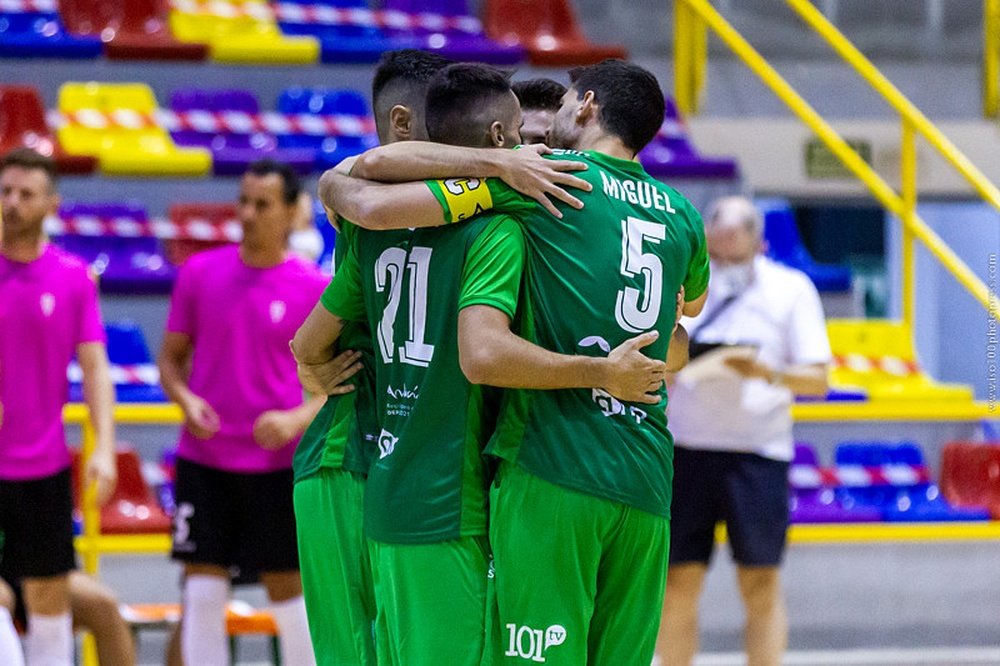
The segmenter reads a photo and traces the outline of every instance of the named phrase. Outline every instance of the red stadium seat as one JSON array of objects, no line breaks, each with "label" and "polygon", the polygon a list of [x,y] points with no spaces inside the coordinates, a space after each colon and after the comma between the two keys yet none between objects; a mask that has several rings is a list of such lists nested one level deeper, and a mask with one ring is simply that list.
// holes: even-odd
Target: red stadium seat
[{"label": "red stadium seat", "polygon": [[208,49],[206,44],[183,43],[175,39],[170,32],[167,21],[168,4],[162,0],[130,0],[126,2],[117,2],[113,0],[60,0],[61,15],[69,30],[77,34],[99,36],[105,44],[105,52],[108,58],[123,60],[137,59],[144,60],[187,60],[198,61],[207,59]]},{"label": "red stadium seat", "polygon": [[993,519],[1000,519],[1000,445],[966,442],[951,442],[946,444],[942,453],[941,478],[940,486],[942,493],[949,502],[958,507],[984,507],[988,509]]},{"label": "red stadium seat", "polygon": [[626,49],[620,45],[596,45],[589,42],[581,30],[569,0],[484,0],[482,13],[485,31],[490,38],[505,44],[517,44],[528,50],[530,63],[541,66],[564,66],[593,64],[608,58],[626,58]]},{"label": "red stadium seat", "polygon": [[[184,226],[196,222],[206,222],[215,227],[220,227],[226,223],[237,218],[237,212],[235,204],[229,203],[187,203],[172,205],[169,210],[169,218],[175,225]],[[170,262],[179,267],[189,258],[198,252],[228,244],[229,242],[218,240],[168,239],[164,241],[165,254]]]},{"label": "red stadium seat", "polygon": [[[134,534],[165,533],[170,531],[171,520],[160,506],[155,494],[142,476],[140,458],[134,450],[119,450],[117,454],[118,483],[111,499],[101,510],[101,534]],[[82,487],[82,474],[79,451],[73,450],[73,477],[75,505],[79,507]]]},{"label": "red stadium seat", "polygon": [[90,174],[96,169],[97,161],[94,157],[69,155],[64,152],[53,135],[46,122],[44,105],[38,91],[31,86],[4,85],[0,87],[0,156],[16,148],[25,147],[31,148],[54,159],[59,172],[65,174]]}]

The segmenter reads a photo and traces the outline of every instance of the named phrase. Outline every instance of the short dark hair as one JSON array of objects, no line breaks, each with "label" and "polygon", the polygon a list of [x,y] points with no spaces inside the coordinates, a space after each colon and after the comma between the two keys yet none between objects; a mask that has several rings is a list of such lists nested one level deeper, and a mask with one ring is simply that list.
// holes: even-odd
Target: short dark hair
[{"label": "short dark hair", "polygon": [[395,91],[397,100],[401,99],[406,101],[406,106],[412,107],[423,104],[428,83],[437,72],[449,65],[453,61],[436,54],[416,49],[398,49],[384,53],[376,67],[372,85],[372,101],[376,119],[388,112],[383,101],[388,91]]},{"label": "short dark hair", "polygon": [[302,190],[300,179],[290,165],[267,158],[252,162],[248,165],[246,173],[260,177],[264,177],[273,174],[278,175],[282,181],[282,197],[285,205],[292,205],[296,203]]},{"label": "short dark hair", "polygon": [[489,129],[483,123],[492,123],[495,119],[490,112],[490,104],[511,94],[510,74],[488,65],[469,63],[461,63],[448,66],[436,74],[428,87],[425,113],[428,135],[431,141],[456,145],[477,146]]},{"label": "short dark hair", "polygon": [[641,67],[618,59],[609,59],[597,64],[575,68],[569,71],[571,86],[577,91],[578,99],[582,99],[587,91],[593,91],[600,110],[599,120],[606,131],[618,137],[631,150],[638,152],[654,138],[663,123],[665,108],[664,96],[654,75]]},{"label": "short dark hair", "polygon": [[53,190],[57,181],[55,161],[50,157],[42,154],[30,148],[23,147],[12,150],[0,158],[0,173],[11,167],[19,167],[26,170],[42,170],[46,175]]},{"label": "short dark hair", "polygon": [[567,90],[565,86],[551,79],[545,78],[537,78],[528,80],[517,81],[512,84],[511,88],[519,100],[522,110],[558,111],[561,106],[561,101]]}]

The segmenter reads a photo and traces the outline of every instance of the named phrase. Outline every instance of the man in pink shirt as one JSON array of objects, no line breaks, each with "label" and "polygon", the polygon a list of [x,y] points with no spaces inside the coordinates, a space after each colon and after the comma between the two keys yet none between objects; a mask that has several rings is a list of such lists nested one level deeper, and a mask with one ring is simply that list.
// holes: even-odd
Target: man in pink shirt
[{"label": "man in pink shirt", "polygon": [[70,464],[61,415],[68,392],[66,368],[75,353],[84,374],[84,391],[96,435],[96,447],[86,466],[85,479],[101,504],[111,497],[116,481],[112,406],[114,399],[94,282],[85,263],[47,243],[42,228],[44,217],[55,212],[58,203],[52,161],[32,151],[23,149],[10,152],[0,163],[0,193],[2,197],[3,237],[0,249],[0,398],[4,417],[0,425],[0,525],[4,538],[0,571],[8,580],[21,581],[28,615],[28,634],[24,645],[28,664],[72,664],[72,621],[70,613],[69,573],[75,568]]},{"label": "man in pink shirt", "polygon": [[325,395],[305,401],[289,343],[328,282],[315,267],[285,251],[301,185],[291,168],[265,159],[251,165],[241,182],[238,212],[244,235],[240,244],[195,254],[181,269],[174,291],[159,363],[163,388],[184,411],[185,421],[178,451],[173,557],[185,563],[184,606],[180,647],[185,663],[203,666],[229,665],[224,613],[233,567],[261,574],[280,631],[283,664],[314,664],[300,582],[293,501],[292,456],[299,437],[321,407]]}]

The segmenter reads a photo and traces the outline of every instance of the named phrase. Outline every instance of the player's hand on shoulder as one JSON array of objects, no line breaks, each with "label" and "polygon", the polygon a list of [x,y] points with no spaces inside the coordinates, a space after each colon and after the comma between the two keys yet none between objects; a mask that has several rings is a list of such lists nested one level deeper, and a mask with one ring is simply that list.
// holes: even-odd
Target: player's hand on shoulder
[{"label": "player's hand on shoulder", "polygon": [[282,410],[270,410],[261,414],[255,421],[253,427],[253,437],[255,442],[264,449],[275,450],[283,447],[299,434],[299,424],[293,414]]},{"label": "player's hand on shoulder", "polygon": [[192,395],[181,405],[185,418],[185,427],[197,438],[205,440],[212,438],[222,426],[218,415],[208,402],[198,396]]},{"label": "player's hand on shoulder", "polygon": [[626,341],[611,351],[607,358],[607,375],[602,388],[614,397],[624,401],[651,404],[656,404],[660,399],[658,392],[663,382],[666,365],[663,361],[654,359],[644,354],[641,349],[657,341],[658,335],[657,331],[649,331]]},{"label": "player's hand on shoulder", "polygon": [[502,166],[500,178],[511,187],[526,196],[536,200],[558,219],[562,217],[553,201],[560,201],[576,209],[583,209],[583,202],[568,192],[565,188],[574,188],[588,192],[593,189],[590,183],[572,174],[572,172],[586,170],[587,164],[576,160],[546,160],[541,155],[550,154],[552,150],[543,144],[532,144],[517,150],[498,151],[498,155],[502,154],[504,162]]}]

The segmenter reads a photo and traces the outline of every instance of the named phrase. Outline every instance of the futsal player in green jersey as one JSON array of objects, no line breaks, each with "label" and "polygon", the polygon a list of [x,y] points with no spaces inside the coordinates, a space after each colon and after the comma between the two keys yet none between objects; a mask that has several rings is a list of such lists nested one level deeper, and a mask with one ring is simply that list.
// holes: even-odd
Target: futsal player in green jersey
[{"label": "futsal player in green jersey", "polygon": [[[367,546],[362,529],[362,511],[365,480],[377,431],[371,334],[365,321],[346,323],[337,340],[338,349],[355,350],[357,355],[343,359],[360,365],[360,372],[350,380],[355,390],[341,395],[330,395],[297,447],[293,463],[295,479],[294,500],[302,582],[314,652],[319,666],[374,666],[376,659],[373,640],[373,624],[376,612]],[[383,145],[405,140],[427,138],[423,118],[424,99],[430,78],[450,62],[438,55],[414,50],[387,52],[377,66],[371,90],[379,140]],[[340,383],[336,367],[299,366],[304,385],[316,392],[344,391],[329,385]],[[353,242],[357,229],[342,222],[335,252],[335,266],[340,266]],[[335,376],[317,377],[326,370]]]},{"label": "futsal player in green jersey", "polygon": [[[365,500],[365,525],[370,541],[378,605],[379,662],[417,666],[425,664],[479,664],[482,659],[487,576],[486,501],[490,472],[482,455],[497,410],[496,396],[464,378],[458,355],[458,317],[470,307],[487,307],[514,318],[521,285],[523,238],[519,226],[506,215],[488,215],[459,227],[376,234],[362,232],[324,297],[329,322],[310,316],[296,340],[296,349],[308,350],[314,329],[322,347],[322,335],[345,321],[365,316],[375,334],[380,426],[378,458],[369,472]],[[437,75],[427,95],[427,121],[430,138],[457,143],[502,146],[518,142],[519,109],[506,77],[495,69],[476,65],[453,65]],[[616,393],[641,397],[664,366],[638,353],[639,340],[614,351],[614,359],[561,356],[537,349],[544,360],[530,386],[605,386]]]},{"label": "futsal player in green jersey", "polygon": [[[664,392],[659,388],[657,405],[630,404],[598,390],[508,392],[489,451],[502,460],[491,494],[491,540],[496,570],[498,632],[491,639],[500,663],[543,662],[557,664],[648,664],[652,659],[666,574],[673,442],[666,426]],[[522,316],[517,322],[478,306],[464,309],[459,317],[459,342],[463,369],[473,381],[496,386],[516,386],[524,371],[520,353],[523,343],[510,328],[548,349],[566,353],[603,354],[624,338],[645,331],[669,332],[676,321],[673,294],[685,288],[684,314],[698,314],[707,295],[708,261],[700,215],[679,193],[649,177],[632,159],[655,134],[663,118],[663,96],[653,76],[640,68],[617,60],[571,71],[571,84],[549,134],[553,142],[575,149],[559,156],[582,160],[589,168],[579,174],[594,185],[593,192],[580,194],[583,210],[560,207],[563,217],[553,219],[531,203],[515,215],[522,221],[528,249]],[[447,183],[391,185],[355,184],[354,196],[380,196],[380,209],[356,220],[360,225],[385,226],[393,206],[407,210],[409,226],[431,226],[464,219],[478,209],[507,209],[518,198],[493,180],[462,191]],[[384,152],[379,158],[386,180],[414,175],[412,153],[400,162]],[[666,357],[666,334],[646,350],[658,359]],[[328,185],[346,209],[356,205],[340,188],[343,182]]]}]

